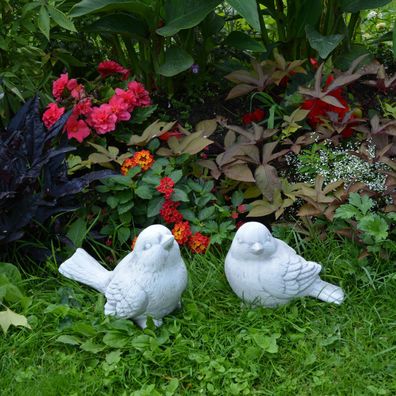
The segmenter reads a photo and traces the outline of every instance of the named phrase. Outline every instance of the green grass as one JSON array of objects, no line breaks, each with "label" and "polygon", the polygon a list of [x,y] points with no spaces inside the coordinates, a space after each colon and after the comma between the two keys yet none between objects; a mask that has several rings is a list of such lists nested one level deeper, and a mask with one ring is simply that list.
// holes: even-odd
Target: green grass
[{"label": "green grass", "polygon": [[1,395],[182,395],[211,394],[226,395],[391,395],[396,394],[396,270],[394,260],[358,260],[359,250],[349,242],[339,242],[330,239],[297,246],[308,259],[320,261],[325,267],[323,278],[343,286],[347,296],[344,305],[336,306],[308,298],[298,300],[278,309],[251,308],[242,304],[227,285],[223,272],[223,262],[219,254],[186,258],[190,276],[188,290],[184,293],[182,310],[166,318],[163,328],[140,330],[129,321],[105,318],[102,313],[103,298],[95,291],[63,278],[56,272],[56,264],[50,263],[34,277],[30,276],[25,285],[34,301],[26,312],[33,330],[12,328],[0,342],[0,390]]}]

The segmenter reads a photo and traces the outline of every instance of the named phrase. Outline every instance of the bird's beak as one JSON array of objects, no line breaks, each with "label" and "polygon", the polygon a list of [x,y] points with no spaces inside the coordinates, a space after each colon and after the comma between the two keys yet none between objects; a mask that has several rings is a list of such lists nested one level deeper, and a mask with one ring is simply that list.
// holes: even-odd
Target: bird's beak
[{"label": "bird's beak", "polygon": [[167,235],[162,238],[161,245],[165,250],[170,250],[173,245],[174,239],[173,235]]},{"label": "bird's beak", "polygon": [[263,252],[264,248],[262,244],[258,242],[254,243],[251,247],[252,252],[255,254],[259,254]]}]

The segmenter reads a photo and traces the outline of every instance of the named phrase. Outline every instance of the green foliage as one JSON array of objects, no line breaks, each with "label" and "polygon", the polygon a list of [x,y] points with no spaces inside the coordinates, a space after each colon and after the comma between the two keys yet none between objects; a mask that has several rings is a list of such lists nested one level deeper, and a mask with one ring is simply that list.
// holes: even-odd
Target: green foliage
[{"label": "green foliage", "polygon": [[0,126],[5,126],[9,120],[20,107],[23,102],[40,92],[43,102],[47,103],[49,99],[46,95],[50,89],[49,82],[56,68],[70,68],[71,65],[84,66],[84,61],[87,57],[86,53],[93,50],[87,47],[88,40],[82,40],[82,34],[78,35],[81,42],[77,45],[79,53],[77,60],[70,45],[76,41],[76,28],[68,13],[70,5],[66,1],[56,0],[50,2],[22,0],[18,1],[1,1],[0,9]]},{"label": "green foliage", "polygon": [[[125,243],[137,234],[136,229],[140,229],[154,223],[163,222],[160,211],[165,201],[164,197],[157,189],[162,178],[170,177],[175,184],[170,200],[181,204],[178,209],[183,216],[184,220],[189,222],[193,233],[198,232],[211,236],[213,243],[220,243],[231,238],[235,227],[234,223],[230,218],[231,213],[229,208],[225,205],[224,200],[219,194],[213,195],[214,182],[210,180],[206,181],[198,179],[190,174],[193,158],[189,155],[185,154],[174,158],[157,158],[151,168],[143,173],[138,165],[131,168],[126,176],[116,176],[103,180],[103,185],[97,187],[101,203],[97,203],[108,208],[101,217],[102,226],[100,233],[110,238],[113,242],[121,245]],[[101,209],[97,208],[95,214],[99,213]],[[210,202],[217,203],[208,207]]]},{"label": "green foliage", "polygon": [[349,203],[340,206],[335,212],[334,218],[345,220],[345,222],[335,223],[334,227],[339,229],[347,223],[356,232],[359,240],[368,246],[368,251],[377,252],[384,248],[388,248],[395,251],[396,247],[395,236],[395,231],[390,228],[395,220],[394,213],[389,213],[373,212],[374,201],[366,195],[361,196],[357,193],[351,193],[349,197]]}]

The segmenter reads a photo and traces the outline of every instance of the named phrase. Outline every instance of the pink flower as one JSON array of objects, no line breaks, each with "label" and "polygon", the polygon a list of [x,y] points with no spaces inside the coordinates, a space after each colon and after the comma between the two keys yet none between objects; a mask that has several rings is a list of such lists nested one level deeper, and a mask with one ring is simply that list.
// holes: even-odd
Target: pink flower
[{"label": "pink flower", "polygon": [[53,82],[52,90],[52,94],[56,101],[60,101],[62,98],[63,93],[69,81],[68,73],[63,73],[59,78]]},{"label": "pink flower", "polygon": [[65,128],[65,129],[67,133],[68,139],[74,138],[79,142],[81,143],[84,139],[90,135],[91,131],[84,120],[78,120],[75,116],[71,115],[66,123]]},{"label": "pink flower", "polygon": [[73,111],[73,115],[77,117],[80,115],[88,116],[89,114],[92,110],[92,104],[90,99],[88,98],[87,98],[80,101],[74,106]]},{"label": "pink flower", "polygon": [[57,122],[59,118],[63,115],[65,111],[64,107],[59,108],[56,103],[50,103],[47,108],[45,112],[43,113],[42,120],[47,129],[49,128]]},{"label": "pink flower", "polygon": [[117,118],[117,121],[128,121],[131,117],[130,111],[129,113],[128,111],[128,105],[122,97],[115,95],[110,99],[109,104],[111,106],[113,114],[115,114]]},{"label": "pink flower", "polygon": [[118,88],[115,89],[115,94],[123,99],[128,106],[127,111],[132,112],[134,109],[138,104],[138,102],[134,92],[130,91],[126,91],[122,89]]},{"label": "pink flower", "polygon": [[133,82],[128,83],[128,91],[133,93],[135,96],[137,102],[137,106],[142,106],[140,107],[149,106],[151,103],[151,99],[150,99],[148,91],[145,90],[144,85],[136,81],[131,81]]},{"label": "pink flower", "polygon": [[110,75],[118,73],[121,74],[123,80],[124,80],[128,79],[130,71],[122,66],[116,62],[115,61],[107,60],[108,61],[104,61],[99,64],[97,69],[103,79]]},{"label": "pink flower", "polygon": [[85,97],[85,89],[83,85],[81,84],[77,84],[71,91],[70,93],[73,98],[77,100],[80,100]]},{"label": "pink flower", "polygon": [[109,104],[103,104],[99,107],[94,107],[89,115],[88,120],[89,125],[95,129],[98,134],[104,134],[112,131],[116,129],[117,116],[113,113],[112,108]]}]

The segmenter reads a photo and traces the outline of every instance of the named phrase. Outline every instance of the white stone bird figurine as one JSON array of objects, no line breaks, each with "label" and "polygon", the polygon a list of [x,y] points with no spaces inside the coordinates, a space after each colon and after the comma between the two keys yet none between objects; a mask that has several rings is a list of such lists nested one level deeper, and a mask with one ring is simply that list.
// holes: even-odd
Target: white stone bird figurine
[{"label": "white stone bird figurine", "polygon": [[60,265],[59,272],[66,277],[88,285],[103,293],[107,300],[104,308],[106,315],[111,315],[121,318],[132,318],[141,328],[145,328],[148,315],[153,318],[154,323],[158,328],[162,323],[162,318],[181,305],[181,296],[187,285],[187,270],[180,254],[179,247],[170,231],[162,225],[152,225],[143,230],[138,237],[133,251],[123,258],[113,271],[108,271],[83,249],[77,249],[73,256]]},{"label": "white stone bird figurine", "polygon": [[323,281],[319,276],[322,266],[316,263],[306,260],[284,242],[272,236],[268,229],[263,224],[256,222],[248,222],[241,226],[235,236],[225,261],[225,274],[232,289],[239,297],[247,302],[268,307],[273,307],[285,304],[295,297],[306,296],[311,296],[327,302],[341,304],[344,298],[343,290],[339,287]]}]

